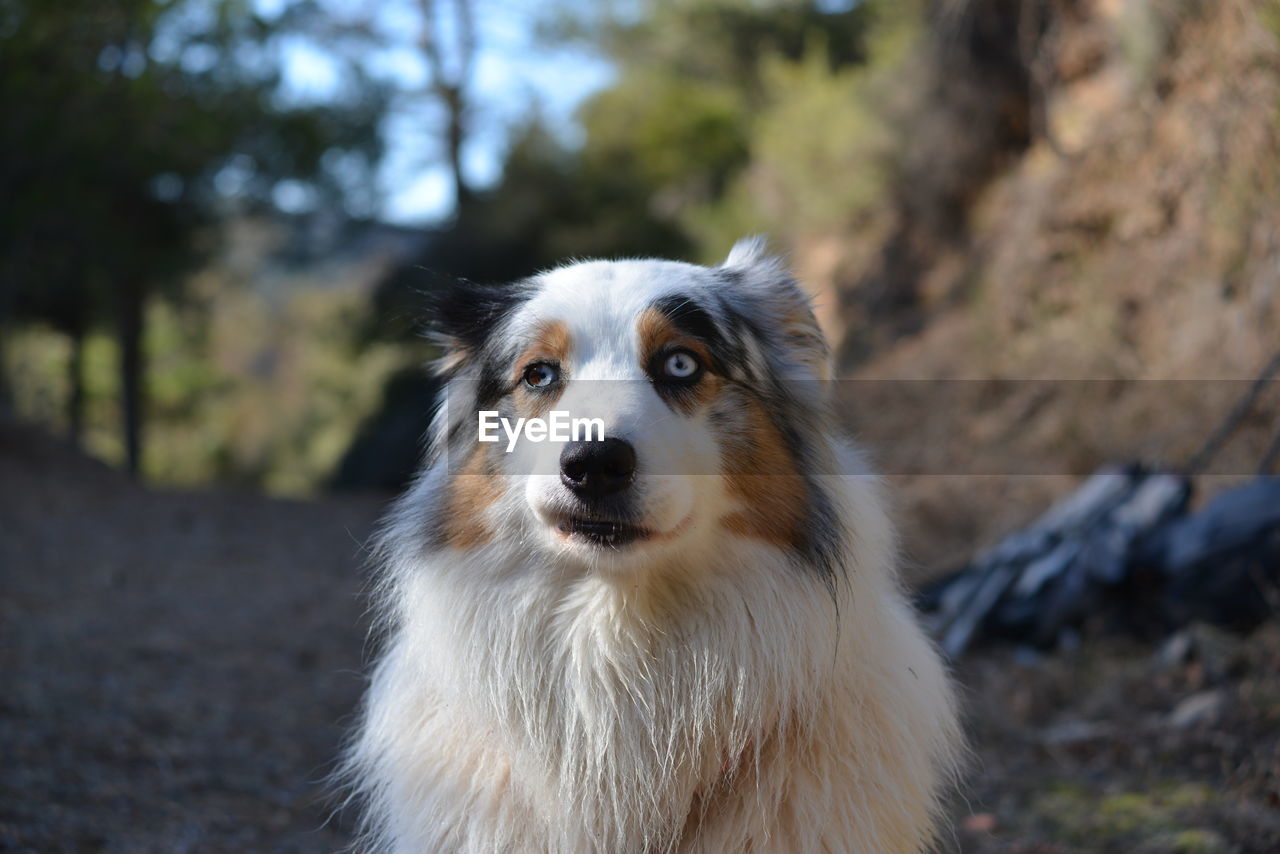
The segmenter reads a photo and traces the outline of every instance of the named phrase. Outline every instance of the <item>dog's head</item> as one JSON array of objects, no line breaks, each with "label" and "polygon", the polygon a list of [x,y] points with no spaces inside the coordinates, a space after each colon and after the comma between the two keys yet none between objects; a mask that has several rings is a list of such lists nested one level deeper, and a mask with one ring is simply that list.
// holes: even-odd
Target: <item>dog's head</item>
[{"label": "dog's head", "polygon": [[803,556],[818,566],[830,552],[831,511],[814,475],[831,461],[826,429],[828,353],[804,293],[759,240],[740,241],[719,268],[656,260],[575,263],[508,287],[462,286],[439,306],[439,326],[447,354],[440,364],[448,382],[434,432],[435,466],[447,470],[436,525],[440,545],[475,549],[494,541],[514,542],[592,567],[622,571],[722,547],[725,538],[754,541]]}]

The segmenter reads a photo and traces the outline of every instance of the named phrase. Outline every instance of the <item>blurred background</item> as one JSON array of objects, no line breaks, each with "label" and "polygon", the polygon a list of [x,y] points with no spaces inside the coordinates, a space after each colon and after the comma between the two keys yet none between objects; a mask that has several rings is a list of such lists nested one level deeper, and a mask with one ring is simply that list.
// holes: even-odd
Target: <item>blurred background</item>
[{"label": "blurred background", "polygon": [[[446,276],[505,282],[574,257],[657,255],[715,264],[741,235],[765,233],[809,289],[847,380],[977,383],[968,409],[939,428],[936,397],[882,384],[858,408],[856,431],[892,476],[912,582],[927,583],[1033,519],[1101,464],[1124,459],[1177,468],[1191,461],[1280,345],[1280,3],[1276,0],[156,0],[0,0],[0,657],[9,691],[0,701],[0,848],[32,851],[335,850],[350,829],[321,780],[360,688],[360,549],[380,509],[413,469],[434,386],[421,367],[435,354],[421,334],[427,295]],[[1260,617],[1245,636],[1194,624],[1171,637],[1089,641],[1068,654],[1005,648],[966,664],[983,778],[956,807],[957,851],[1280,851],[1280,631]],[[1271,382],[1197,481],[1197,503],[1254,473],[1280,425],[1280,390]],[[968,457],[1008,452],[1044,476],[975,474]]]}]

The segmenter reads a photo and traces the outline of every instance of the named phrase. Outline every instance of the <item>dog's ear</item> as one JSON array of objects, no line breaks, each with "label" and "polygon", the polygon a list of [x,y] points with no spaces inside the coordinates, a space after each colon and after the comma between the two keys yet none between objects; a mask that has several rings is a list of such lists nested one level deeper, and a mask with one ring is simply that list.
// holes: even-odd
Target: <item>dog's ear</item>
[{"label": "dog's ear", "polygon": [[761,234],[742,238],[735,242],[727,257],[721,266],[727,269],[736,269],[743,270],[757,267],[762,264],[768,264],[778,267],[782,266],[779,258],[769,255],[766,238]]},{"label": "dog's ear", "polygon": [[794,279],[782,258],[769,253],[765,239],[761,235],[741,239],[735,244],[720,268],[733,274],[744,294],[755,307],[758,317],[753,318],[757,327],[776,337],[776,342],[788,359],[815,379],[826,380],[832,377],[831,359],[827,344],[812,309],[810,297]]},{"label": "dog's ear", "polygon": [[430,305],[429,336],[443,348],[443,354],[436,367],[441,373],[448,374],[480,353],[491,339],[500,323],[522,302],[529,297],[529,289],[523,283],[507,284],[481,284],[458,278],[450,278],[439,283],[431,290]]}]

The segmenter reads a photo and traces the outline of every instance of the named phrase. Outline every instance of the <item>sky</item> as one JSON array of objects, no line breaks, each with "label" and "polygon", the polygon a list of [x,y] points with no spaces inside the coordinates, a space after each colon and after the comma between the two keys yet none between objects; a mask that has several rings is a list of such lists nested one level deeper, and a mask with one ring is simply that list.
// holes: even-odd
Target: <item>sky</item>
[{"label": "sky", "polygon": [[[579,47],[545,45],[536,38],[537,24],[547,5],[525,0],[473,0],[478,45],[470,89],[475,110],[470,138],[463,152],[463,169],[473,187],[482,188],[497,182],[511,128],[536,106],[546,122],[570,145],[579,138],[573,114],[584,99],[610,82],[613,72],[609,63]],[[387,148],[379,178],[385,197],[380,218],[392,223],[413,226],[434,223],[449,216],[452,192],[450,175],[440,162],[439,130],[443,113],[425,108],[420,98],[412,110],[405,104],[390,113],[383,128]],[[336,17],[371,19],[385,46],[360,57],[367,71],[403,91],[421,90],[428,81],[427,63],[415,46],[422,25],[416,0],[321,0],[321,4]],[[285,93],[300,100],[325,100],[342,86],[341,64],[317,42],[293,36],[282,43]],[[254,0],[255,11],[267,18],[278,16],[291,0]],[[438,23],[446,35],[455,20],[446,13]],[[455,7],[447,0],[437,3],[448,14]]]}]

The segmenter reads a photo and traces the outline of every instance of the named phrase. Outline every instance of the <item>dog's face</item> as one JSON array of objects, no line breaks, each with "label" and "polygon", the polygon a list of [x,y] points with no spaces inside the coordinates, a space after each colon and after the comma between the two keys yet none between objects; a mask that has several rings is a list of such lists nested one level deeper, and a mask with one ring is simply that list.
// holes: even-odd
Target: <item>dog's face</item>
[{"label": "dog's face", "polygon": [[[708,268],[666,261],[587,262],[559,268],[512,288],[463,292],[441,310],[450,351],[444,366],[450,381],[438,439],[445,444],[449,471],[439,534],[446,544],[466,549],[504,536],[593,567],[622,570],[715,546],[724,537],[754,539],[782,549],[809,549],[815,517],[824,515],[811,477],[819,455],[828,356],[804,295],[774,260],[762,256],[758,242],[740,243],[722,267]],[[552,435],[541,437],[541,428],[512,429],[547,422]],[[481,417],[489,418],[488,441],[481,441]]]}]

